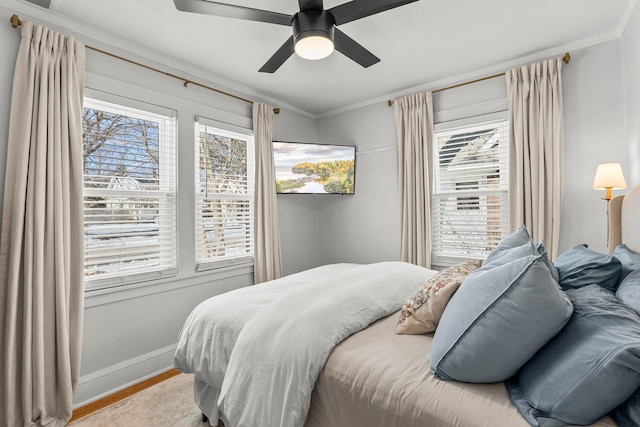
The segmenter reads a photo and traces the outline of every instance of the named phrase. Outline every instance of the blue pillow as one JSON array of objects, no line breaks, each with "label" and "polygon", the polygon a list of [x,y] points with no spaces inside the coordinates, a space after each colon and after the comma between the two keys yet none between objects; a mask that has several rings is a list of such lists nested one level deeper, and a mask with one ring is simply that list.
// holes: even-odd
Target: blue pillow
[{"label": "blue pillow", "polygon": [[574,247],[561,254],[554,262],[559,272],[560,286],[564,289],[578,288],[584,286],[592,284],[597,284],[610,290],[615,291],[618,285],[622,269],[620,261],[612,255],[602,254],[589,249],[585,243]]},{"label": "blue pillow", "polygon": [[626,305],[640,315],[640,270],[637,270],[626,277],[622,282],[616,292],[616,297]]},{"label": "blue pillow", "polygon": [[547,255],[529,255],[490,269],[473,271],[464,281],[447,305],[434,336],[431,349],[431,370],[438,379],[478,383],[499,382],[509,378],[547,342],[561,330],[571,316],[572,308],[571,302],[553,278],[543,259]]},{"label": "blue pillow", "polygon": [[484,269],[489,269],[506,264],[516,259],[531,255],[544,255],[543,259],[553,278],[557,282],[559,282],[559,275],[557,269],[549,259],[547,254],[546,249],[542,243],[535,243],[530,238],[527,242],[520,246],[501,250],[499,254],[484,262],[481,268]]},{"label": "blue pillow", "polygon": [[613,411],[612,415],[618,426],[640,426],[640,388],[624,403]]},{"label": "blue pillow", "polygon": [[574,306],[574,313],[569,322],[560,333],[538,352],[519,372],[517,376],[507,381],[506,385],[512,401],[527,421],[533,425],[590,425],[627,400],[636,390],[640,381],[640,316],[620,302],[612,292],[597,285],[589,285],[566,291]]},{"label": "blue pillow", "polygon": [[538,255],[545,254],[544,260],[552,275],[555,281],[559,283],[559,275],[557,270],[553,263],[548,259],[546,249],[542,243],[534,243],[527,230],[525,225],[521,225],[518,230],[501,241],[498,245],[488,256],[483,264],[482,268],[491,268],[499,265],[503,265],[513,260],[523,256],[532,255]]},{"label": "blue pillow", "polygon": [[500,266],[526,256],[534,255],[538,255],[537,247],[536,247],[531,239],[528,239],[525,243],[519,246],[508,248],[504,248],[499,251],[493,256],[487,259],[482,265],[481,269],[488,269]]},{"label": "blue pillow", "polygon": [[550,271],[554,280],[558,283],[560,282],[559,273],[552,261],[548,258],[548,254],[542,242],[534,244],[537,250],[537,254],[544,255],[543,259],[546,265]]},{"label": "blue pillow", "polygon": [[623,280],[627,275],[636,270],[640,270],[640,255],[630,250],[625,244],[621,244],[616,247],[611,254],[618,259],[619,259],[622,265],[622,271],[620,280]]},{"label": "blue pillow", "polygon": [[521,225],[518,230],[513,233],[505,238],[499,243],[497,247],[492,250],[487,257],[484,263],[485,264],[489,263],[505,254],[505,251],[518,247],[523,245],[531,240],[531,238],[525,226]]}]

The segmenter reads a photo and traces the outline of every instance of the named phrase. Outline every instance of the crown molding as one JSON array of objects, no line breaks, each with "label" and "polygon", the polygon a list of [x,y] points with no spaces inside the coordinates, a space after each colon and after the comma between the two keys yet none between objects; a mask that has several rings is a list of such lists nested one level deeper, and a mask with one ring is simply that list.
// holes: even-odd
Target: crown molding
[{"label": "crown molding", "polygon": [[[568,51],[573,56],[581,50],[617,39],[621,37],[620,28],[604,34],[561,45],[531,54],[519,57],[467,73],[414,86],[344,107],[315,115],[317,119],[325,118],[361,108],[374,104],[384,102],[414,93],[425,91],[432,91],[474,80],[506,71],[513,68],[563,55]],[[625,27],[634,8],[630,7],[625,13],[624,23]],[[634,6],[637,0],[632,0]]]},{"label": "crown molding", "polygon": [[613,31],[597,36],[558,46],[480,69],[436,81],[427,82],[356,103],[321,113],[314,114],[262,94],[254,89],[239,82],[224,77],[191,64],[187,64],[172,57],[107,31],[88,26],[83,22],[54,13],[63,0],[52,0],[50,11],[21,0],[3,0],[4,5],[0,6],[0,10],[6,10],[9,15],[13,12],[23,15],[22,19],[31,18],[45,23],[55,29],[72,35],[87,44],[160,68],[184,74],[184,77],[197,81],[200,79],[223,90],[292,111],[315,120],[340,114],[410,94],[422,91],[434,90],[502,72],[508,69],[545,59],[568,52],[574,54],[579,50],[620,38],[624,33],[637,4],[637,0],[631,0],[621,18],[617,28]]},{"label": "crown molding", "polygon": [[[22,20],[32,20],[46,25],[52,29],[72,36],[86,44],[171,73],[180,74],[185,78],[214,86],[219,89],[247,98],[292,111],[307,117],[314,118],[313,114],[306,111],[260,93],[253,88],[231,79],[226,78],[197,66],[180,61],[175,58],[105,30],[90,26],[83,22],[63,15],[53,13],[49,10],[24,1],[14,0],[4,0],[0,10],[5,10],[7,17],[14,13],[18,14]],[[62,0],[53,0],[51,6],[57,8]]]},{"label": "crown molding", "polygon": [[637,4],[637,0],[631,0],[628,5],[627,8],[621,17],[617,30],[618,37],[622,37],[625,31],[632,16],[634,11]]},{"label": "crown molding", "polygon": [[56,13],[62,1],[63,0],[51,0],[49,8],[49,11],[54,14]]}]

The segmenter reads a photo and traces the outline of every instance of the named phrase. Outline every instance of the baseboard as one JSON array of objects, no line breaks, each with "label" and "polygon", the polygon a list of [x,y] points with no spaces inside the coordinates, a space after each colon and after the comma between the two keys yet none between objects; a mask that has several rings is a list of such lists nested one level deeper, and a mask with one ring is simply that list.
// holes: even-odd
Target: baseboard
[{"label": "baseboard", "polygon": [[69,420],[69,424],[116,403],[170,378],[182,373],[174,368],[159,375],[143,381],[90,403],[82,406],[73,410],[72,418]]},{"label": "baseboard", "polygon": [[136,357],[85,375],[80,377],[74,398],[74,408],[84,406],[95,401],[165,372],[173,367],[173,358],[177,344],[168,346]]}]

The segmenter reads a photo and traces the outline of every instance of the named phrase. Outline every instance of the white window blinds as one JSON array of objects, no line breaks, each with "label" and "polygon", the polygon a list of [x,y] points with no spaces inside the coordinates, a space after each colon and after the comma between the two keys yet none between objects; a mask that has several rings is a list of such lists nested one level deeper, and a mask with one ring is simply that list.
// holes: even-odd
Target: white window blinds
[{"label": "white window blinds", "polygon": [[86,98],[83,113],[85,252],[84,257],[86,288],[90,289],[175,274],[176,264],[176,114],[164,115]]},{"label": "white window blinds", "polygon": [[447,265],[455,263],[457,258],[484,258],[508,233],[508,121],[504,119],[455,128],[441,129],[435,132],[434,157],[434,181],[432,203],[432,215],[433,231],[432,254],[433,262],[438,265]]},{"label": "white window blinds", "polygon": [[238,263],[251,262],[253,255],[254,160],[253,138],[249,130],[237,129],[232,131],[208,125],[202,118],[197,118],[195,129],[196,163],[196,259],[199,269],[218,267]]}]

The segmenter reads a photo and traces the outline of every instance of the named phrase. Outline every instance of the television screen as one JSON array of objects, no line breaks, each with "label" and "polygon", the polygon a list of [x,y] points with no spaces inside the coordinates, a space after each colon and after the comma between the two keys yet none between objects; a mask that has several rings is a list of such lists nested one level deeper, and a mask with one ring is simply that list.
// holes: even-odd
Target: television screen
[{"label": "television screen", "polygon": [[356,147],[352,146],[318,144],[289,142],[273,142],[277,193],[283,194],[354,194],[355,172],[355,163]]}]

